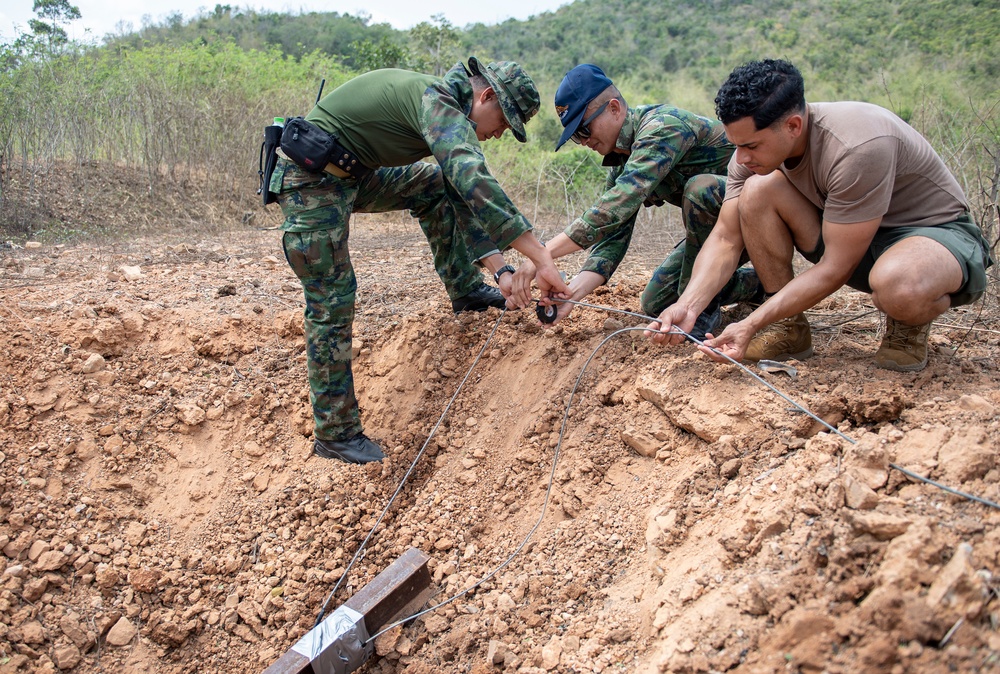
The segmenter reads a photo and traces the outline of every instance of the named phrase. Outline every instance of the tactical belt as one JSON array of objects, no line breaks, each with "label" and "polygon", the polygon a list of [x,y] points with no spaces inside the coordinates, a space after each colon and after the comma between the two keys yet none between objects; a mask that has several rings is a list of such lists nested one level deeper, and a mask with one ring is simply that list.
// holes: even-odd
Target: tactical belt
[{"label": "tactical belt", "polygon": [[341,144],[335,135],[329,133],[302,117],[293,117],[287,121],[282,132],[280,146],[281,156],[291,161],[308,172],[317,173],[324,171],[341,178],[353,177],[358,179],[365,178],[371,173],[371,169],[364,165],[356,154]]},{"label": "tactical belt", "polygon": [[360,179],[367,177],[373,170],[361,163],[357,155],[344,147],[334,137],[333,141],[334,147],[334,151],[330,158],[331,161],[325,166],[325,171],[338,175],[334,171],[346,173],[355,178]]},{"label": "tactical belt", "polygon": [[[334,163],[330,162],[325,165],[324,171],[333,175],[339,178],[345,179],[353,177],[351,174],[339,168]],[[276,151],[277,154],[284,159],[294,162],[291,158],[287,156],[283,150],[279,147]]]}]

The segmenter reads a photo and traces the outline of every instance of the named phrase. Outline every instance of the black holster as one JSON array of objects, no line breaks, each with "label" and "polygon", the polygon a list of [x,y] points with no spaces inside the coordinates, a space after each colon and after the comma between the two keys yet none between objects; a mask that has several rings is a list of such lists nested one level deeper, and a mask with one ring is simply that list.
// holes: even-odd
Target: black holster
[{"label": "black holster", "polygon": [[264,206],[277,201],[277,195],[269,190],[269,183],[275,167],[277,158],[276,152],[280,144],[283,127],[275,125],[269,125],[264,128],[263,140],[260,151],[258,172],[260,181],[257,193],[262,196],[262,202]]}]

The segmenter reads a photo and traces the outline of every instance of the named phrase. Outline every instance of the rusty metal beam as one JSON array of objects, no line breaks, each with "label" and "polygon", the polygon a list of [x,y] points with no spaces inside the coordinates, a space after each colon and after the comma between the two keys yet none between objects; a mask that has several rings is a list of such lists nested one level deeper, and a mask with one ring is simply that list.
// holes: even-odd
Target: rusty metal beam
[{"label": "rusty metal beam", "polygon": [[[427,566],[430,557],[416,548],[409,548],[398,559],[343,604],[361,614],[369,634],[374,634],[398,616],[402,615],[410,603],[429,587],[431,579]],[[309,657],[290,649],[262,673],[265,674],[325,674],[314,672]],[[335,641],[326,648],[335,647]],[[321,629],[318,625],[314,630]]]}]

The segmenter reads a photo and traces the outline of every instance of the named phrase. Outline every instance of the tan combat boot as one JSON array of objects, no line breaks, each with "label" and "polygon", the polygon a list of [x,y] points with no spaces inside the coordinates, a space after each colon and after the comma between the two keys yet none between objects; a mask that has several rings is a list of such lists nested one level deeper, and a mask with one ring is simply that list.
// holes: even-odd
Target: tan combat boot
[{"label": "tan combat boot", "polygon": [[748,346],[744,359],[753,362],[764,360],[784,361],[790,359],[802,360],[813,355],[813,350],[811,342],[811,330],[808,322],[803,312],[793,316],[774,323],[766,327],[755,335]]},{"label": "tan combat boot", "polygon": [[886,315],[886,330],[879,348],[875,355],[876,365],[880,368],[904,372],[912,372],[922,370],[927,362],[927,345],[929,330],[932,323],[916,326],[910,326],[899,322]]}]

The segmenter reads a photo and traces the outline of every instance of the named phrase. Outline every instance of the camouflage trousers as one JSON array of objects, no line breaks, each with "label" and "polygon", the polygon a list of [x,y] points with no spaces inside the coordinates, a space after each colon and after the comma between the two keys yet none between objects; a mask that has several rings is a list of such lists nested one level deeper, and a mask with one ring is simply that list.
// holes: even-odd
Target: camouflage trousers
[{"label": "camouflage trousers", "polygon": [[349,439],[363,431],[353,380],[351,344],[357,282],[348,247],[351,212],[382,212],[407,209],[418,220],[431,248],[435,268],[452,299],[468,294],[484,281],[473,262],[479,250],[487,255],[492,242],[458,230],[463,207],[454,205],[437,166],[425,163],[378,169],[362,180],[341,179],[329,174],[312,174],[283,159],[279,159],[270,183],[271,192],[276,192],[284,217],[282,244],[287,262],[303,286],[306,305],[304,326],[307,352],[307,367],[316,438],[333,441]]},{"label": "camouflage trousers", "polygon": [[[695,259],[711,232],[718,218],[725,195],[726,177],[703,173],[690,179],[685,184],[681,201],[682,217],[685,229],[685,236],[655,271],[641,297],[642,313],[655,318],[666,308],[677,301],[689,282]],[[745,250],[740,259],[740,266],[718,295],[723,305],[744,301],[760,301],[762,290],[756,273],[752,268],[744,267],[749,258]]]}]

